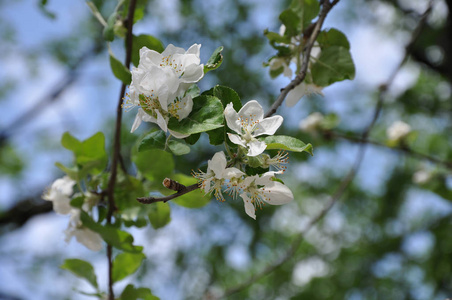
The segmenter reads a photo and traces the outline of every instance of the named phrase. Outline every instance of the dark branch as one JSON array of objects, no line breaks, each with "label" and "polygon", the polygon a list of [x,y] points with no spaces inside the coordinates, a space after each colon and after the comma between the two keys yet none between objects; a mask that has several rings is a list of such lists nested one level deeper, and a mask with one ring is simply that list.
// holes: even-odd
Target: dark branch
[{"label": "dark branch", "polygon": [[143,204],[150,204],[158,202],[166,202],[173,199],[195,190],[199,188],[198,184],[192,184],[194,185],[187,186],[187,187],[182,185],[177,193],[168,196],[162,197],[143,197],[137,198],[137,202],[138,201]]},{"label": "dark branch", "polygon": [[300,72],[297,75],[287,86],[282,89],[280,94],[276,100],[272,105],[270,109],[266,114],[265,117],[268,117],[272,115],[276,112],[278,108],[283,102],[289,92],[301,83],[303,82],[306,76],[309,63],[310,55],[312,48],[319,34],[324,21],[327,15],[333,6],[336,5],[339,0],[336,0],[331,3],[328,1],[324,1],[318,20],[315,24],[311,34],[305,48],[303,55],[303,60]]}]

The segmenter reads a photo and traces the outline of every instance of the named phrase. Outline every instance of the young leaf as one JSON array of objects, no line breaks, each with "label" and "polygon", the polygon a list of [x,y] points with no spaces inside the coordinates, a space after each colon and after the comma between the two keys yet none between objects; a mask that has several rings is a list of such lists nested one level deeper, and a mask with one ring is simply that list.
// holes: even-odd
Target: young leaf
[{"label": "young leaf", "polygon": [[[199,208],[204,206],[208,204],[211,199],[210,195],[205,196],[203,192],[199,189],[193,191],[179,197],[175,198],[172,202],[178,205],[188,208]],[[186,186],[192,185],[197,183],[197,181],[194,177],[178,173],[180,174],[174,174],[172,178],[178,182]]]},{"label": "young leaf", "polygon": [[132,274],[135,273],[145,258],[145,255],[142,253],[129,253],[125,252],[117,255],[114,260],[113,264],[112,275],[113,281],[115,282],[119,281]]},{"label": "young leaf", "polygon": [[140,53],[139,55],[140,50],[142,47],[146,47],[149,49],[154,50],[160,53],[164,50],[164,47],[161,41],[153,36],[149,35],[141,34],[143,35],[133,36],[132,51],[132,62],[136,67],[139,65]]},{"label": "young leaf", "polygon": [[325,30],[321,32],[320,33],[317,39],[317,41],[322,49],[324,49],[333,46],[338,46],[343,47],[347,49],[350,49],[350,45],[348,40],[346,36],[340,31],[336,29],[332,28],[331,29]]},{"label": "young leaf", "polygon": [[136,288],[132,285],[130,284],[126,286],[121,295],[119,300],[159,300],[159,298],[153,295],[150,289],[146,288]]},{"label": "young leaf", "polygon": [[312,144],[306,144],[299,140],[295,138],[288,136],[277,135],[275,136],[268,136],[259,140],[266,142],[267,146],[266,150],[276,149],[280,149],[289,151],[298,152],[307,152],[313,156],[312,149]]},{"label": "young leaf", "polygon": [[166,225],[171,221],[170,212],[170,208],[168,203],[161,202],[157,202],[157,203],[152,204],[150,213],[148,214],[150,222],[154,229],[158,229],[165,226]]},{"label": "young leaf", "polygon": [[320,8],[319,1],[317,0],[293,0],[290,6],[291,9],[297,14],[300,19],[301,29],[303,32],[310,25],[312,20],[319,14]]},{"label": "young leaf", "polygon": [[160,186],[163,179],[167,177],[171,177],[174,170],[174,163],[173,156],[169,153],[162,150],[157,149],[153,149],[148,151],[136,153],[132,155],[132,159],[138,169],[145,178],[152,182],[154,182]]},{"label": "young leaf", "polygon": [[138,152],[146,151],[148,150],[155,149],[159,149],[163,150],[165,147],[166,138],[166,134],[162,131],[161,130],[157,130],[149,133],[142,139],[138,147]]},{"label": "young leaf", "polygon": [[171,152],[175,155],[178,156],[188,154],[190,151],[190,147],[182,140],[170,140],[168,143],[168,147]]},{"label": "young leaf", "polygon": [[114,75],[117,79],[121,80],[124,84],[129,85],[131,82],[131,74],[128,68],[126,68],[110,51],[110,65]]},{"label": "young leaf", "polygon": [[95,274],[93,266],[88,262],[78,259],[66,259],[63,264],[64,265],[59,266],[63,269],[65,269],[70,271],[78,277],[86,279],[91,285],[97,289],[98,287],[97,278]]},{"label": "young leaf", "polygon": [[187,144],[192,145],[193,145],[198,141],[200,137],[200,133],[196,133],[198,134],[193,134],[189,136],[184,139],[185,140]]},{"label": "young leaf", "polygon": [[353,61],[349,51],[347,48],[337,46],[333,46],[325,49],[321,52],[320,56],[314,64],[311,70],[314,83],[319,86],[326,86],[330,85],[335,82],[340,81],[347,79],[353,79],[355,75],[355,69]]},{"label": "young leaf", "polygon": [[214,70],[220,67],[222,63],[223,59],[223,56],[221,52],[222,52],[224,48],[222,45],[215,50],[207,62],[204,66],[204,74],[205,74],[210,71]]},{"label": "young leaf", "polygon": [[103,32],[103,36],[105,41],[111,42],[113,41],[115,37],[114,28],[117,18],[117,13],[116,11],[110,15],[107,21],[107,26],[105,26]]},{"label": "young leaf", "polygon": [[168,128],[182,134],[193,134],[207,131],[222,127],[224,118],[223,113],[223,107],[221,101],[216,97],[205,95],[201,95],[193,99],[193,109],[189,116],[179,122],[176,118],[170,118],[168,125]]},{"label": "young leaf", "polygon": [[295,36],[300,34],[302,29],[301,26],[301,21],[297,14],[291,9],[286,9],[280,14],[279,18],[284,25],[285,25],[287,34],[289,36]]}]

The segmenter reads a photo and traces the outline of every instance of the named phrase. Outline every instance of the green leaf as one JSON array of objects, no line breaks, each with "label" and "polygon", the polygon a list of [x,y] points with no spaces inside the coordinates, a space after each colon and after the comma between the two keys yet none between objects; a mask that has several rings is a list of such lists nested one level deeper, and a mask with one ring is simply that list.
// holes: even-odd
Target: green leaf
[{"label": "green leaf", "polygon": [[291,9],[286,9],[280,14],[279,18],[286,28],[286,31],[285,36],[287,36],[291,37],[300,34],[302,30],[300,17]]},{"label": "green leaf", "polygon": [[131,74],[128,68],[126,68],[110,51],[110,66],[112,70],[115,77],[120,80],[126,85],[129,85],[131,82]]},{"label": "green leaf", "polygon": [[72,199],[71,198],[70,205],[73,207],[79,208],[81,209],[84,203],[85,197],[83,196],[79,196],[77,197],[76,197]]},{"label": "green leaf", "polygon": [[305,151],[312,155],[313,155],[312,150],[312,144],[306,144],[299,140],[295,138],[288,136],[276,135],[278,136],[268,136],[259,140],[266,142],[267,146],[266,150],[276,149],[280,149],[290,151],[297,152],[301,152]]},{"label": "green leaf", "polygon": [[246,166],[245,169],[245,173],[249,176],[251,176],[265,173],[265,172],[269,171],[269,168],[255,167]]},{"label": "green leaf", "polygon": [[92,220],[90,216],[85,212],[81,210],[81,220],[84,226],[100,234],[105,241],[109,244],[118,249],[128,252],[134,253],[138,253],[142,252],[143,247],[139,246],[134,246],[133,243],[134,240],[132,235],[127,232],[118,229],[110,225],[104,226]]},{"label": "green leaf", "polygon": [[199,139],[201,134],[199,133],[195,134],[193,134],[189,136],[184,139],[185,140],[187,144],[192,145],[194,145]]},{"label": "green leaf", "polygon": [[138,147],[138,152],[141,152],[153,149],[158,149],[163,150],[165,147],[166,138],[166,134],[161,130],[151,131],[150,133],[145,135],[143,139],[141,141]]},{"label": "green leaf", "polygon": [[132,285],[130,284],[126,286],[121,295],[119,300],[159,300],[159,298],[153,295],[150,289],[146,288],[136,288]]},{"label": "green leaf", "polygon": [[141,141],[138,147],[138,152],[141,152],[153,149],[158,149],[162,150],[171,151],[175,155],[182,155],[186,154],[190,152],[190,148],[187,146],[183,140],[168,140],[168,146],[166,146],[166,135],[162,130],[158,130],[150,133],[145,136]]},{"label": "green leaf", "polygon": [[79,171],[77,167],[73,167],[69,168],[58,162],[56,162],[55,165],[57,167],[70,177],[72,179],[77,181],[80,179],[81,179],[79,175]]},{"label": "green leaf", "polygon": [[321,126],[324,129],[330,130],[334,128],[339,124],[340,120],[339,116],[336,114],[332,113],[325,115],[325,116],[322,121]]},{"label": "green leaf", "polygon": [[182,140],[170,140],[168,143],[168,147],[171,152],[175,155],[178,156],[188,154],[190,151],[190,147]]},{"label": "green leaf", "polygon": [[179,122],[176,118],[170,118],[168,125],[168,128],[179,133],[188,135],[207,131],[222,127],[224,118],[223,113],[223,107],[221,101],[216,97],[205,95],[201,95],[193,99],[193,109],[189,116]]},{"label": "green leaf", "polygon": [[204,74],[205,74],[210,71],[214,70],[220,67],[222,63],[223,59],[223,56],[221,52],[222,52],[224,48],[222,45],[215,50],[207,62],[204,66]]},{"label": "green leaf", "polygon": [[137,67],[139,64],[140,55],[139,54],[141,48],[146,47],[151,50],[157,51],[157,52],[161,53],[164,49],[164,47],[161,41],[153,36],[149,35],[141,34],[143,35],[133,36],[132,51],[132,63]]},{"label": "green leaf", "polygon": [[138,169],[143,176],[150,181],[156,183],[160,186],[163,179],[167,177],[171,177],[174,169],[174,163],[173,156],[169,153],[162,150],[157,149],[153,149],[148,151],[136,153],[132,155],[132,159]]},{"label": "green leaf", "polygon": [[64,265],[59,266],[63,269],[68,270],[70,271],[78,277],[85,279],[94,287],[97,289],[98,287],[97,279],[94,270],[93,266],[88,262],[78,259],[66,259],[63,264]]},{"label": "green leaf", "polygon": [[264,30],[264,34],[271,44],[275,43],[282,44],[289,44],[290,42],[290,37],[286,36],[282,36],[278,33],[274,32],[271,32],[267,30]]},{"label": "green leaf", "polygon": [[135,273],[145,258],[145,255],[142,253],[129,253],[125,252],[117,255],[114,260],[113,264],[112,275],[113,281],[115,282],[119,281],[132,274]]},{"label": "green leaf", "polygon": [[325,49],[321,52],[320,56],[311,68],[313,80],[316,85],[323,86],[327,86],[335,82],[340,81],[347,79],[353,79],[355,75],[355,69],[354,64],[349,51],[347,48],[337,46],[333,46]]},{"label": "green leaf", "polygon": [[301,31],[303,31],[310,25],[312,20],[316,17],[318,16],[320,9],[319,1],[317,0],[293,0],[290,6],[290,7],[298,16],[300,20],[301,27]]},{"label": "green leaf", "polygon": [[328,30],[321,31],[317,39],[317,41],[322,49],[324,49],[333,46],[338,46],[343,47],[347,49],[350,49],[350,45],[348,40],[346,36],[340,31],[336,29],[332,28]]},{"label": "green leaf", "polygon": [[171,221],[170,212],[170,207],[168,203],[160,202],[158,202],[151,205],[151,210],[149,214],[149,218],[150,222],[154,229],[158,229],[165,226],[166,225]]},{"label": "green leaf", "polygon": [[[178,205],[188,208],[199,208],[204,206],[208,204],[211,199],[210,195],[205,196],[203,192],[199,189],[195,190],[172,200],[172,202]],[[182,184],[186,186],[192,185],[198,183],[197,179],[191,176],[188,176],[184,174],[179,173],[172,176],[173,179]]]}]

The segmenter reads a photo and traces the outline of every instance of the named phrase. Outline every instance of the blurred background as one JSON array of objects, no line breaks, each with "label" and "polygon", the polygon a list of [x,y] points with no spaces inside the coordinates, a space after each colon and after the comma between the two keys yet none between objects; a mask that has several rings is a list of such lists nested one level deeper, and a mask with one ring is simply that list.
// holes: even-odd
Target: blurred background
[{"label": "blurred background", "polygon": [[[452,1],[437,0],[417,41],[410,50],[411,55],[398,74],[386,95],[381,115],[370,135],[373,144],[369,144],[359,171],[341,199],[307,235],[288,261],[268,275],[227,299],[445,299],[452,296],[452,178],[451,174],[452,90],[452,20],[449,13]],[[53,213],[51,203],[40,199],[44,189],[63,174],[53,165],[57,161],[70,164],[73,155],[59,144],[65,130],[82,140],[102,130],[107,138],[107,151],[111,153],[112,131],[120,83],[111,73],[101,28],[84,1],[59,1],[17,0],[0,2],[0,229],[0,299],[93,299],[76,291],[92,292],[88,283],[59,268],[65,258],[83,258],[94,264],[101,288],[106,289],[107,260],[104,252],[94,253],[73,241],[66,245],[63,232],[69,219]],[[130,281],[149,288],[162,299],[200,299],[207,293],[214,295],[239,285],[286,253],[310,219],[323,209],[356,160],[361,133],[372,119],[379,86],[384,83],[405,55],[405,48],[429,1],[350,0],[339,2],[327,17],[324,27],[334,27],[344,32],[349,39],[356,70],[356,79],[336,83],[324,90],[324,96],[305,97],[293,108],[283,106],[277,111],[286,119],[278,134],[292,135],[314,146],[314,157],[301,153],[291,153],[288,171],[281,177],[294,193],[295,202],[279,207],[264,207],[255,222],[244,213],[242,201],[212,202],[200,209],[188,209],[171,203],[171,224],[156,231],[149,226],[130,230],[138,245],[143,245],[147,259],[136,274],[114,286],[120,292]],[[263,35],[263,30],[279,31],[278,14],[288,6],[289,1],[228,0],[209,1],[193,0],[149,0],[145,17],[134,26],[134,34],[152,34],[167,44],[187,48],[194,43],[201,43],[201,61],[205,63],[217,46],[224,45],[224,62],[219,70],[208,73],[199,85],[202,92],[217,84],[229,85],[238,92],[244,102],[257,98],[267,109],[289,80],[281,76],[272,80],[263,64],[275,53]],[[206,134],[188,157],[175,157],[177,170],[187,175],[219,150],[209,145]],[[333,132],[304,132],[298,124],[313,112],[338,115],[340,122]],[[398,119],[410,125],[416,136],[407,145],[388,147],[386,131]],[[125,112],[123,126],[123,153],[127,165],[133,170],[128,153],[139,135],[151,128],[144,123],[134,135],[129,133],[136,112]],[[106,17],[115,8],[116,1],[97,2]],[[116,39],[112,46],[117,57],[124,57],[121,41]]]}]

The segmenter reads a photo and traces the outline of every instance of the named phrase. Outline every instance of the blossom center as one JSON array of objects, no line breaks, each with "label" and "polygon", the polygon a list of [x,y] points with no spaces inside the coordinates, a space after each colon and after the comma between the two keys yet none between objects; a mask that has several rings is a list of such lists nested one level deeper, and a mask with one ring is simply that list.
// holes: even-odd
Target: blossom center
[{"label": "blossom center", "polygon": [[173,55],[170,55],[163,57],[161,62],[159,66],[162,67],[168,67],[172,69],[177,75],[180,78],[183,74],[183,64],[177,60],[173,58]]}]

